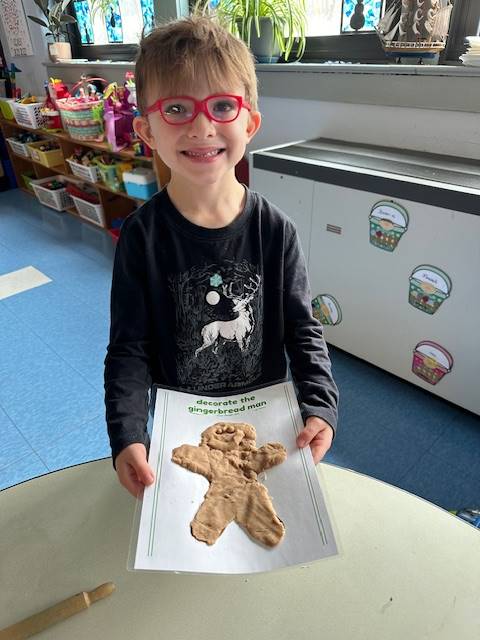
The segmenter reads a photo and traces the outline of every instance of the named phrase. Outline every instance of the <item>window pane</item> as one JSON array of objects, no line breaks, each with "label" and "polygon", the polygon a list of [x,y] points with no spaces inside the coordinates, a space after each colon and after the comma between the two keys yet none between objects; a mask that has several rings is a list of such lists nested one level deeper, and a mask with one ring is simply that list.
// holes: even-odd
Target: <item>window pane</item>
[{"label": "window pane", "polygon": [[342,32],[361,31],[373,31],[381,16],[382,10],[383,0],[343,0]]},{"label": "window pane", "polygon": [[110,5],[109,10],[105,16],[105,22],[108,40],[109,43],[119,43],[123,42],[122,19],[120,9],[119,0],[114,0]]},{"label": "window pane", "polygon": [[[149,25],[153,25],[153,0],[114,0],[105,4],[106,8],[105,14],[95,7],[101,4],[97,1],[92,3],[92,0],[74,0],[74,7],[83,44],[105,45],[111,43],[121,43],[130,44],[139,42],[144,24],[147,30]],[[86,16],[89,15],[89,26],[88,36],[84,34],[84,27],[87,23]]]},{"label": "window pane", "polygon": [[342,0],[306,0],[307,22],[306,36],[339,35],[341,27],[342,5]]},{"label": "window pane", "polygon": [[82,44],[94,44],[94,37],[89,6],[87,0],[80,0],[73,3],[81,39]]},{"label": "window pane", "polygon": [[141,9],[143,17],[143,23],[145,30],[146,35],[154,26],[154,9],[153,0],[140,0],[141,4]]}]

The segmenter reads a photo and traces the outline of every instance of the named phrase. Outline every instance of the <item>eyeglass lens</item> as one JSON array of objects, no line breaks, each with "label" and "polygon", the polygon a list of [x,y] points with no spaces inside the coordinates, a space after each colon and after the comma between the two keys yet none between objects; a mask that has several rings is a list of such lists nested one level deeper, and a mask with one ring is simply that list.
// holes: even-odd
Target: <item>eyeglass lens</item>
[{"label": "eyeglass lens", "polygon": [[[174,98],[163,100],[162,107],[162,112],[163,116],[168,122],[175,123],[182,123],[191,120],[196,114],[195,103],[192,99],[186,98]],[[240,107],[239,103],[236,99],[229,96],[216,96],[207,99],[206,106],[207,112],[212,119],[219,122],[228,122],[236,118]]]}]

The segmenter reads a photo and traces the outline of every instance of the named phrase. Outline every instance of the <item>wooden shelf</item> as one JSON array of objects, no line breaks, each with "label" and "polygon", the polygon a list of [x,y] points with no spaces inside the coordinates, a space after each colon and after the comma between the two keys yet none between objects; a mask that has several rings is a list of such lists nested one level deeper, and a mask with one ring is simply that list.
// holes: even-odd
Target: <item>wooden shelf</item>
[{"label": "wooden shelf", "polygon": [[19,130],[31,132],[41,136],[62,140],[75,146],[82,146],[99,150],[112,155],[133,160],[138,160],[144,162],[153,163],[153,156],[135,155],[133,149],[127,148],[117,151],[111,151],[107,143],[101,142],[77,140],[70,137],[66,132],[54,132],[43,129],[34,129],[20,125],[14,120],[8,120],[0,117],[0,125],[5,126],[9,126]]},{"label": "wooden shelf", "polygon": [[30,168],[38,179],[57,174],[63,176],[70,181],[89,184],[97,193],[104,210],[105,226],[102,227],[78,215],[76,208],[71,208],[66,211],[83,222],[107,232],[113,220],[126,217],[145,201],[131,196],[124,192],[111,189],[107,184],[91,181],[71,173],[70,167],[64,159],[71,156],[75,147],[99,150],[115,157],[152,165],[155,171],[159,185],[163,186],[170,178],[169,170],[158,157],[135,156],[133,149],[125,149],[113,153],[105,142],[84,141],[72,139],[66,132],[53,132],[42,129],[33,129],[20,125],[16,121],[0,118],[0,129],[5,138],[14,135],[19,131],[24,131],[36,134],[43,137],[57,140],[63,154],[64,160],[63,164],[52,167],[48,167],[31,158],[14,153],[11,147],[7,145],[9,155],[19,188],[23,191],[35,197],[34,193],[24,187],[22,174]]}]

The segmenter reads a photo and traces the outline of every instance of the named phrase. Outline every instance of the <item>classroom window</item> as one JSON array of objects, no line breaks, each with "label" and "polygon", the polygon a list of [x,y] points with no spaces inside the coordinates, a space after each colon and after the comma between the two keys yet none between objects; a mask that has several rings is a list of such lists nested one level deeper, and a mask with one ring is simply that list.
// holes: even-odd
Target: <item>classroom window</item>
[{"label": "classroom window", "polygon": [[[386,63],[387,59],[374,28],[386,9],[400,0],[306,0],[308,21],[306,50],[302,61],[309,62],[339,61],[371,63]],[[465,35],[478,35],[480,28],[480,0],[452,0],[453,8],[446,48],[441,57],[442,62],[458,63],[458,56],[465,51]],[[355,20],[355,12],[363,14],[364,22],[362,18]]]},{"label": "classroom window", "polygon": [[154,0],[74,0],[71,6],[71,12],[77,20],[77,24],[72,26],[69,30],[74,57],[92,59],[101,58],[129,60],[134,58],[137,45],[143,33],[147,33],[153,28],[155,21],[155,15]]},{"label": "classroom window", "polygon": [[[383,6],[383,0],[363,0],[363,8],[358,4],[357,0],[306,0],[307,19],[307,36],[313,37],[318,36],[323,36],[338,35],[342,33],[354,31],[373,31],[382,14]],[[364,24],[358,26],[358,30],[353,27],[351,23],[352,19],[359,13],[360,9],[363,9],[362,14],[364,17]]]}]

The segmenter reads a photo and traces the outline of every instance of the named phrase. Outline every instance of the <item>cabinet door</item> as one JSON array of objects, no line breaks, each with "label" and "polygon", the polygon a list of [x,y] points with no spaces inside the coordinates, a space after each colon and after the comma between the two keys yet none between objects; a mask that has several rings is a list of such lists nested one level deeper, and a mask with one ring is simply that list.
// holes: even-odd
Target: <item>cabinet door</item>
[{"label": "cabinet door", "polygon": [[309,266],[312,294],[317,305],[322,304],[329,321],[338,323],[324,326],[328,342],[476,413],[480,413],[480,395],[477,388],[480,375],[480,300],[478,278],[480,271],[480,216],[458,212],[399,199],[394,201],[408,212],[408,225],[388,243],[382,241],[382,230],[370,214],[377,203],[392,200],[381,195],[320,183],[315,183]]},{"label": "cabinet door", "polygon": [[314,183],[309,180],[271,172],[255,168],[252,172],[252,188],[281,209],[296,225],[305,256],[308,264],[312,216],[312,208],[314,188]]}]

